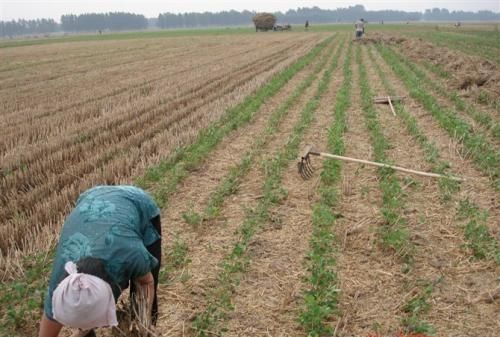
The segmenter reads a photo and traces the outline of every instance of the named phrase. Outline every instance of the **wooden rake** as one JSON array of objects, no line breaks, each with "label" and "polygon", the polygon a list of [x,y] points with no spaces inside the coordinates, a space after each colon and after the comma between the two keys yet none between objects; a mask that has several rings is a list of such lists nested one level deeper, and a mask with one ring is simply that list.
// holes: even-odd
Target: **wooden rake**
[{"label": "wooden rake", "polygon": [[335,155],[328,153],[320,152],[313,147],[314,146],[308,145],[304,150],[299,158],[298,167],[299,174],[301,175],[304,180],[311,178],[314,172],[314,169],[311,163],[310,156],[318,156],[326,158],[342,160],[343,161],[352,162],[374,166],[381,167],[389,168],[397,171],[424,176],[438,178],[444,178],[459,181],[464,181],[464,179],[458,177],[441,175],[439,174],[420,171],[405,168],[391,165],[343,156]]},{"label": "wooden rake", "polygon": [[399,102],[403,101],[405,97],[403,96],[382,96],[380,97],[376,97],[373,99],[374,103],[381,104],[389,104],[389,105],[394,116],[396,116],[396,115],[393,104],[391,103],[395,102]]}]

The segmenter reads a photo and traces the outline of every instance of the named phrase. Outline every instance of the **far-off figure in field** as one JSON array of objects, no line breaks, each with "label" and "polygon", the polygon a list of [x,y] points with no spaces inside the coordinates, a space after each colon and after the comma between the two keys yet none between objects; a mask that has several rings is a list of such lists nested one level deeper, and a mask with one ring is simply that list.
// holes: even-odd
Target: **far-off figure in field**
[{"label": "far-off figure in field", "polygon": [[364,35],[365,31],[365,22],[363,18],[362,18],[356,22],[354,26],[355,28],[356,39],[358,39],[362,37]]},{"label": "far-off figure in field", "polygon": [[305,30],[307,31],[309,27],[309,22],[310,21],[306,20],[305,25]]}]

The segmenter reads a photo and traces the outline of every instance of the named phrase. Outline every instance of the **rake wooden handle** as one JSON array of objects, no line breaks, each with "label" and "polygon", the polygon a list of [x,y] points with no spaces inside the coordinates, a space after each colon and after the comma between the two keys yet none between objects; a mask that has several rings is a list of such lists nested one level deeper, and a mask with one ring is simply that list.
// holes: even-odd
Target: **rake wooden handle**
[{"label": "rake wooden handle", "polygon": [[396,115],[391,99],[391,98],[389,95],[387,98],[392,112],[395,117]]},{"label": "rake wooden handle", "polygon": [[464,179],[452,176],[446,176],[438,174],[419,171],[408,169],[402,167],[396,166],[375,162],[353,158],[330,154],[331,153],[316,152],[318,151],[311,150],[309,154],[314,155],[330,158],[351,162],[361,163],[374,166],[390,168],[395,170],[414,174],[424,176],[440,178],[445,178],[458,181],[464,181]]}]

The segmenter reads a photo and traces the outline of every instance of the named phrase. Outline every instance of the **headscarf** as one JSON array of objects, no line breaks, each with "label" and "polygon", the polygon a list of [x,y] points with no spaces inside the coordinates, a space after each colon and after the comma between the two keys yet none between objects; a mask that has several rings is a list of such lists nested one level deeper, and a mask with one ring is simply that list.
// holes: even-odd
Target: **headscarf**
[{"label": "headscarf", "polygon": [[66,278],[62,280],[53,293],[52,299],[53,315],[55,320],[62,324],[73,328],[88,329],[113,326],[119,325],[116,318],[116,307],[112,291],[110,285],[106,282],[98,277],[83,273],[78,273],[76,264],[70,261],[65,264],[65,269],[69,274]]}]

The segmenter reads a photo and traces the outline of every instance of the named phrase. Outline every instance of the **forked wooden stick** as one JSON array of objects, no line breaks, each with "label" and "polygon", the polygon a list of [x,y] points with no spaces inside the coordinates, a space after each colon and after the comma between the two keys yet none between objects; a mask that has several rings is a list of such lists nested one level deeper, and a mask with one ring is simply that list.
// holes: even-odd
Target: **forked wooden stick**
[{"label": "forked wooden stick", "polygon": [[457,181],[464,181],[464,179],[458,177],[441,175],[439,174],[420,171],[414,170],[392,165],[359,159],[331,154],[318,151],[311,146],[308,146],[303,152],[301,159],[302,161],[307,160],[308,156],[312,155],[329,158],[341,160],[349,162],[354,162],[373,166],[390,168],[399,171],[418,175],[430,177],[451,179]]}]

